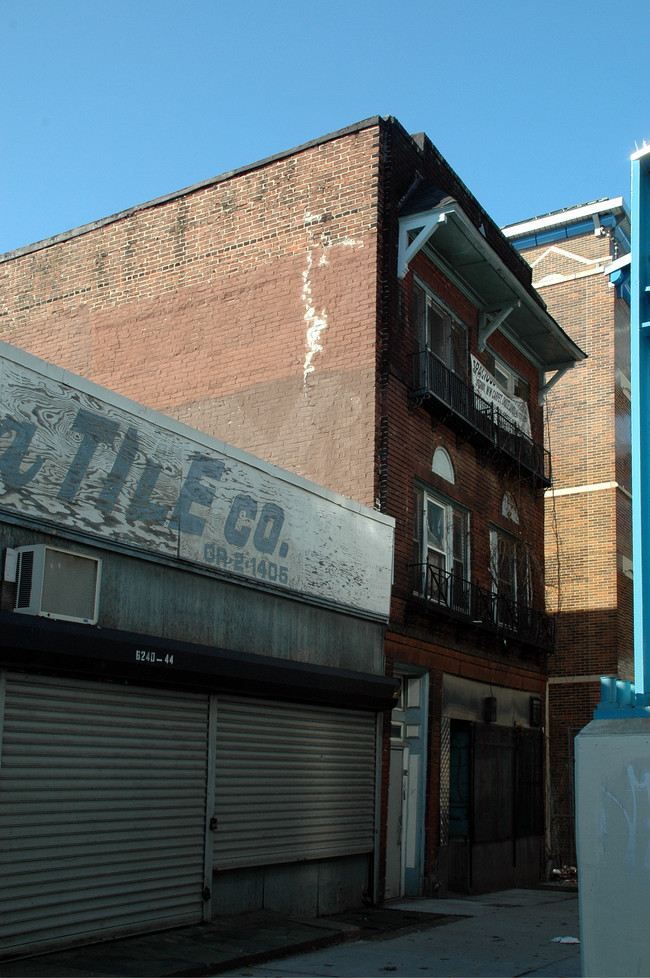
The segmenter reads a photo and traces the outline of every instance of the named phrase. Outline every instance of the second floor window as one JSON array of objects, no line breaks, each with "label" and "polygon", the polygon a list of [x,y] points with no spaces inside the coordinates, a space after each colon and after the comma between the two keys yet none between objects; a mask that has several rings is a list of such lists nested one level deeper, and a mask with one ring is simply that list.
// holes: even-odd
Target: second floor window
[{"label": "second floor window", "polygon": [[414,548],[413,561],[416,573],[415,590],[427,598],[444,604],[460,612],[468,611],[469,593],[469,563],[468,554],[469,514],[449,500],[416,487],[414,494]]},{"label": "second floor window", "polygon": [[434,355],[447,367],[465,379],[467,375],[467,332],[464,324],[456,320],[445,310],[419,285],[414,285],[414,313],[416,329],[416,352],[421,353],[426,350]]},{"label": "second floor window", "polygon": [[531,607],[532,601],[532,589],[530,560],[529,555],[523,544],[514,537],[494,527],[491,531],[491,569],[492,589],[496,599],[496,607],[499,623],[508,624],[517,613],[517,606]]}]

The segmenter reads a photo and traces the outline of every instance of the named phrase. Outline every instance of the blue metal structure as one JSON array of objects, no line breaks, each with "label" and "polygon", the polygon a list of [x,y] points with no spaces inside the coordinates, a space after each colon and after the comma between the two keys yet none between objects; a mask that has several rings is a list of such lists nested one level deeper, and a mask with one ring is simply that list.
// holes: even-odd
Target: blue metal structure
[{"label": "blue metal structure", "polygon": [[631,249],[631,404],[632,480],[633,500],[632,505],[634,572],[634,649],[635,685],[609,677],[601,678],[601,702],[595,712],[595,718],[650,716],[650,445],[649,440],[650,412],[650,146],[645,146],[632,156],[631,219],[632,234]]}]

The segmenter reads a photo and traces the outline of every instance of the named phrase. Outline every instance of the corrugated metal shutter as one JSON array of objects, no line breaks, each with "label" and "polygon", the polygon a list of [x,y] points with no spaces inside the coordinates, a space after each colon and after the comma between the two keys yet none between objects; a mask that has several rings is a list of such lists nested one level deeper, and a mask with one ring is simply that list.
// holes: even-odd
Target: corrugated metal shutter
[{"label": "corrugated metal shutter", "polygon": [[372,851],[374,842],[375,780],[375,715],[368,713],[262,701],[219,698],[217,718],[217,736],[215,868],[265,864]]},{"label": "corrugated metal shutter", "polygon": [[59,679],[34,679],[8,674],[0,775],[0,949],[33,949],[69,941],[201,920],[205,840],[208,698],[182,693]]}]

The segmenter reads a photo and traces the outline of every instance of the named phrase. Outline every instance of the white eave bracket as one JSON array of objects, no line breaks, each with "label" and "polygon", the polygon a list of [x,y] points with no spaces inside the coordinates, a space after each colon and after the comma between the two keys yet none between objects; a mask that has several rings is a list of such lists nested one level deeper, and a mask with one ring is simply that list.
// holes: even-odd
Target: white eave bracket
[{"label": "white eave bracket", "polygon": [[[443,212],[429,212],[406,218],[400,219],[399,226],[398,259],[398,279],[403,279],[407,273],[409,264],[412,259],[427,243],[439,227],[447,221],[447,214]],[[419,232],[409,245],[409,232],[419,228]]]},{"label": "white eave bracket", "polygon": [[544,404],[547,394],[564,375],[568,370],[572,368],[575,364],[572,362],[559,366],[554,374],[545,383],[543,380],[544,376],[544,372],[540,372],[540,381],[538,395],[538,403],[540,406]]},{"label": "white eave bracket", "polygon": [[521,307],[521,301],[517,299],[512,304],[505,308],[495,312],[484,310],[481,312],[478,336],[478,351],[482,353],[485,349],[487,341],[494,331],[499,328],[513,311]]}]

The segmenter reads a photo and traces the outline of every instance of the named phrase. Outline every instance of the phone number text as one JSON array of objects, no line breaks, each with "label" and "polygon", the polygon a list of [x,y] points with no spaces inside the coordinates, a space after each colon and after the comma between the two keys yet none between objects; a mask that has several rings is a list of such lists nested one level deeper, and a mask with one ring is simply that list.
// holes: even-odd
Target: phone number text
[{"label": "phone number text", "polygon": [[289,583],[289,568],[266,559],[250,558],[241,552],[229,553],[227,548],[213,544],[205,544],[204,549],[204,559],[206,563],[222,567],[237,573],[246,574],[259,579],[285,584]]}]

